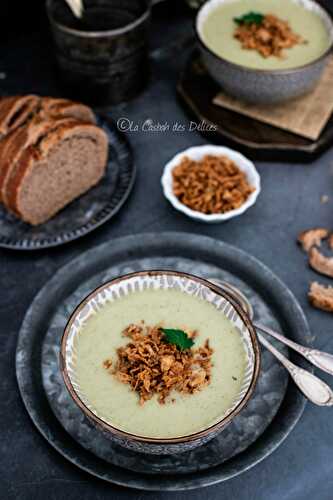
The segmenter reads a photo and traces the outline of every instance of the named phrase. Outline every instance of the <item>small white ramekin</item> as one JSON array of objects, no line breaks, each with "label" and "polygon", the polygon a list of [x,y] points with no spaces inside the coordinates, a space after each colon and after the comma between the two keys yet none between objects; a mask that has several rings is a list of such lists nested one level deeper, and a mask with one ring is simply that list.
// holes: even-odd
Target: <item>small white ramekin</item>
[{"label": "small white ramekin", "polygon": [[[260,182],[260,177],[253,163],[243,155],[229,148],[220,146],[210,145],[192,147],[174,156],[166,165],[161,179],[164,195],[175,208],[190,217],[197,220],[208,223],[220,223],[242,214],[255,203],[261,189]],[[175,195],[173,191],[173,181],[172,172],[174,167],[178,166],[182,159],[186,156],[195,161],[200,161],[206,155],[223,156],[227,157],[236,163],[240,170],[245,172],[248,181],[255,189],[244,203],[239,208],[220,214],[205,214],[191,209],[182,203]]]}]

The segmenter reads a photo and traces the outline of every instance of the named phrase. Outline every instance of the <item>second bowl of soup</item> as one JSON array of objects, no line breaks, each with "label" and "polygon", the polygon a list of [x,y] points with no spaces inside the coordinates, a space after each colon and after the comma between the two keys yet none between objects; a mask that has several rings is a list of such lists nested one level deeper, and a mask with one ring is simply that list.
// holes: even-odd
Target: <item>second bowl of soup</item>
[{"label": "second bowl of soup", "polygon": [[218,82],[226,93],[246,101],[258,103],[274,103],[297,97],[310,91],[317,83],[328,61],[333,43],[333,25],[329,14],[314,0],[209,0],[199,11],[196,22],[196,30],[199,46],[203,60],[212,77]]}]

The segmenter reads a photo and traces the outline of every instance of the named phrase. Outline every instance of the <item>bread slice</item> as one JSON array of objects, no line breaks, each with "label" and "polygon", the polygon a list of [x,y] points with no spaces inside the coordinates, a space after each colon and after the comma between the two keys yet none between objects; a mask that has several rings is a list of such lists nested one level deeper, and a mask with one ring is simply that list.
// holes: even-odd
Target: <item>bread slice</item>
[{"label": "bread slice", "polygon": [[36,142],[25,147],[19,157],[7,183],[5,204],[7,208],[15,213],[25,221],[33,225],[41,224],[52,217],[67,204],[84,193],[99,182],[104,174],[107,162],[108,142],[105,132],[95,125],[70,119],[59,122],[57,126],[39,138]]},{"label": "bread slice", "polygon": [[46,97],[42,99],[42,108],[41,106],[40,117],[48,119],[53,118],[68,117],[72,117],[87,123],[96,123],[96,118],[91,108],[81,103],[78,103],[70,100],[57,98]]},{"label": "bread slice", "polygon": [[29,123],[10,132],[0,143],[0,199],[6,206],[7,200],[7,186],[12,173],[15,172],[18,165],[20,156],[29,145],[34,145],[37,141],[42,139],[47,133],[56,128],[62,123],[70,123],[74,119],[43,120],[42,121],[38,114],[35,118],[31,119]]},{"label": "bread slice", "polygon": [[5,136],[0,142],[0,202],[2,202],[3,198],[2,192],[5,181],[11,164],[10,161],[10,154],[8,153],[11,148],[13,140],[15,136],[17,131],[15,130]]},{"label": "bread slice", "polygon": [[8,155],[8,148],[12,146],[14,137],[16,136],[16,131],[18,130],[31,120],[39,111],[41,99],[38,96],[32,95],[26,96],[17,96],[7,97],[0,100],[0,203],[2,199],[1,191],[4,180],[7,174],[8,167],[7,163]]}]

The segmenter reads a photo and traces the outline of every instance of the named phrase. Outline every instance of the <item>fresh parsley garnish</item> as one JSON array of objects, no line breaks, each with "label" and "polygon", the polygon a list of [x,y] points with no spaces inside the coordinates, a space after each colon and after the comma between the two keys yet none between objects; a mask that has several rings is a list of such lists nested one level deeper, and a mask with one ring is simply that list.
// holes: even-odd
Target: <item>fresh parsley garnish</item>
[{"label": "fresh parsley garnish", "polygon": [[188,336],[184,331],[177,329],[173,329],[161,328],[161,330],[164,334],[165,339],[168,343],[176,345],[181,351],[184,350],[191,348],[194,344],[194,341],[190,338]]},{"label": "fresh parsley garnish", "polygon": [[234,22],[238,24],[239,25],[248,25],[252,24],[261,25],[264,19],[264,15],[260,13],[252,11],[242,16],[234,18]]}]

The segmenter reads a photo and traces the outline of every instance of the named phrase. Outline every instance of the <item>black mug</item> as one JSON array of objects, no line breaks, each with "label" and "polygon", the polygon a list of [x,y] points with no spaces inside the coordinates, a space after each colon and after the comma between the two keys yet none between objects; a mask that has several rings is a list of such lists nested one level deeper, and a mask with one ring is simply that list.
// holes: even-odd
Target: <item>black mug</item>
[{"label": "black mug", "polygon": [[151,14],[151,0],[84,0],[84,14],[80,20],[75,18],[64,0],[47,0],[47,11],[51,26],[56,47],[56,54],[61,77],[67,88],[70,97],[95,105],[111,105],[132,99],[144,88],[149,74],[148,55],[149,25]]}]

